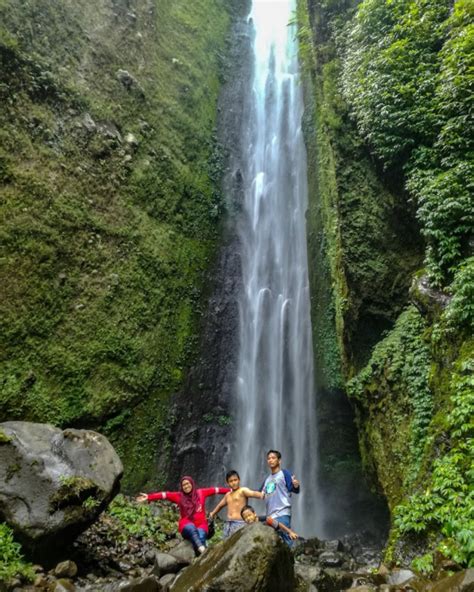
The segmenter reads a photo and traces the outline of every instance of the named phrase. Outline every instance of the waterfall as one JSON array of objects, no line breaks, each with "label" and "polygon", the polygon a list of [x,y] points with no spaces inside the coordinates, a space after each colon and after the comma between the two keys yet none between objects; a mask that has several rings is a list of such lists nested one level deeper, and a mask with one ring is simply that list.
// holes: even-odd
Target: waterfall
[{"label": "waterfall", "polygon": [[241,474],[242,484],[257,488],[268,472],[265,455],[267,450],[273,448],[282,451],[284,468],[291,470],[301,480],[301,495],[293,497],[293,527],[304,536],[321,534],[321,509],[317,484],[317,444],[310,303],[307,258],[305,214],[307,207],[306,155],[301,126],[303,109],[302,90],[298,73],[297,44],[294,27],[289,25],[295,7],[293,0],[254,0],[250,18],[254,28],[253,77],[249,84],[242,124],[243,146],[240,168],[244,196],[238,230],[241,248],[242,289],[239,295],[240,338],[236,395],[234,464]]}]

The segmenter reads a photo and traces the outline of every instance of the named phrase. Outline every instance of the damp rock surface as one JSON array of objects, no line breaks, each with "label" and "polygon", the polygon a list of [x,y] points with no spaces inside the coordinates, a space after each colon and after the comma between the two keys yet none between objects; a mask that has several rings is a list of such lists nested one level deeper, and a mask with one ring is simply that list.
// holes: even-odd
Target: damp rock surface
[{"label": "damp rock surface", "polygon": [[291,592],[296,589],[292,553],[272,529],[260,524],[255,524],[240,530],[224,542],[210,549],[191,566],[184,570],[171,587],[171,592]]},{"label": "damp rock surface", "polygon": [[14,531],[17,538],[29,552],[39,557],[52,556],[95,521],[118,491],[123,469],[122,464],[113,447],[103,435],[93,431],[69,429],[62,430],[51,425],[26,422],[5,422],[0,425],[0,430],[3,436],[0,446],[0,519],[6,522]]}]

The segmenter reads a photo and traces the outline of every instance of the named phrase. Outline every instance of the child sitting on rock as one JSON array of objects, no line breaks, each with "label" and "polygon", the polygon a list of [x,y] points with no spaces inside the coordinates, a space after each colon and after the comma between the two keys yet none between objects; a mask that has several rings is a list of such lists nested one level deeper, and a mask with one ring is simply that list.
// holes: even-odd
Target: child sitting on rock
[{"label": "child sitting on rock", "polygon": [[256,513],[252,506],[246,504],[241,511],[241,517],[243,521],[247,524],[251,524],[257,522],[264,522],[268,525],[272,527],[276,530],[281,530],[287,534],[292,540],[296,540],[301,537],[294,531],[289,528],[283,524],[274,519],[270,517],[259,517]]},{"label": "child sitting on rock", "polygon": [[240,486],[240,477],[236,470],[229,470],[226,475],[226,481],[231,489],[210,513],[209,516],[211,519],[227,504],[227,519],[224,526],[223,539],[227,538],[246,524],[241,516],[241,510],[247,503],[249,497],[263,499],[263,493],[251,490],[249,488]]}]

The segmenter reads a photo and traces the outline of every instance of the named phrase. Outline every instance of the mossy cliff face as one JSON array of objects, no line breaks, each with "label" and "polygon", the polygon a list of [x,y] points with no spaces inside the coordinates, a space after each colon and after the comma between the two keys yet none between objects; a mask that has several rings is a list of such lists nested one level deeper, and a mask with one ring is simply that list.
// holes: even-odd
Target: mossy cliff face
[{"label": "mossy cliff face", "polygon": [[154,478],[152,467],[156,450],[168,441],[164,419],[169,395],[181,386],[185,369],[194,352],[204,275],[214,255],[222,204],[218,186],[220,155],[213,134],[228,29],[233,9],[224,0],[166,1],[162,0],[100,1],[92,3],[34,0],[20,3],[0,0],[1,113],[0,118],[0,178],[2,197],[2,255],[0,272],[2,419],[20,419],[99,428],[112,439],[126,466],[125,483],[134,488]]},{"label": "mossy cliff face", "polygon": [[[473,261],[468,247],[470,230],[469,182],[459,180],[472,166],[472,140],[460,120],[469,121],[468,90],[473,84],[467,47],[472,47],[472,6],[458,1],[453,11],[450,2],[406,1],[395,3],[379,0],[351,1],[301,0],[298,11],[300,51],[305,74],[306,115],[305,124],[309,159],[310,203],[308,222],[316,358],[323,403],[330,408],[331,393],[346,389],[355,407],[363,461],[375,487],[386,496],[393,520],[387,559],[406,561],[416,556],[415,567],[429,572],[435,549],[463,564],[473,563],[472,485],[473,349]],[[419,272],[424,258],[428,270]]]}]

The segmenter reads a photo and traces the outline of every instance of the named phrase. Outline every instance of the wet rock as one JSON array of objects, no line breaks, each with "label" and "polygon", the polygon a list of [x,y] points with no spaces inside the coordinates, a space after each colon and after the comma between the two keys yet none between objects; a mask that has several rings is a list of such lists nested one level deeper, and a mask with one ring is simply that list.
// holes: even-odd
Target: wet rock
[{"label": "wet rock", "polygon": [[423,275],[414,278],[409,292],[411,300],[422,315],[435,316],[439,314],[449,303],[452,297],[444,292],[443,292],[432,287],[429,280],[428,276]]},{"label": "wet rock", "polygon": [[307,585],[315,584],[319,578],[321,574],[321,568],[317,566],[313,565],[309,565],[298,563],[295,566],[295,574],[304,581]]},{"label": "wet rock", "polygon": [[474,568],[471,568],[458,573],[450,577],[445,578],[436,583],[431,589],[430,592],[474,592]]},{"label": "wet rock", "polygon": [[339,540],[327,540],[323,542],[324,546],[324,550],[326,551],[333,552],[339,552],[344,550],[344,548],[343,543]]},{"label": "wet rock", "polygon": [[12,527],[19,541],[34,555],[41,559],[51,559],[55,552],[63,551],[66,544],[70,542],[93,522],[108,504],[118,491],[123,469],[121,462],[111,445],[105,437],[93,431],[69,429],[61,430],[50,425],[25,422],[5,422],[0,425],[0,429],[8,439],[0,444],[0,518]]},{"label": "wet rock", "polygon": [[78,571],[77,565],[72,560],[68,560],[57,564],[53,572],[55,577],[60,578],[72,578],[76,576]]},{"label": "wet rock", "polygon": [[343,558],[341,554],[336,552],[330,551],[324,551],[319,557],[319,561],[322,566],[329,567],[337,567],[341,566],[343,562]]},{"label": "wet rock", "polygon": [[177,573],[185,564],[184,564],[176,558],[171,555],[164,553],[156,552],[154,566],[151,573],[159,578],[164,575],[170,573]]},{"label": "wet rock", "polygon": [[181,567],[184,567],[191,564],[195,558],[195,554],[192,545],[187,541],[181,541],[178,545],[171,550],[169,554],[177,560]]},{"label": "wet rock", "polygon": [[353,583],[353,574],[333,569],[323,569],[313,583],[316,585],[318,592],[339,592],[340,590],[344,590],[351,587]]},{"label": "wet rock", "polygon": [[295,588],[295,579],[292,554],[288,547],[283,543],[274,530],[260,524],[254,524],[241,529],[228,539],[214,546],[201,556],[190,566],[181,572],[171,587],[171,592],[197,592],[207,590],[231,592],[293,592]]},{"label": "wet rock", "polygon": [[109,592],[162,592],[162,587],[157,578],[150,576],[146,576],[144,577],[135,579],[131,581],[124,584],[120,584],[118,587],[114,588]]},{"label": "wet rock", "polygon": [[404,584],[416,576],[411,570],[403,569],[399,570],[395,570],[391,572],[388,576],[387,583],[391,585],[400,585]]},{"label": "wet rock", "polygon": [[176,575],[174,574],[167,574],[160,578],[159,582],[162,588],[162,592],[169,592],[173,583],[176,579]]},{"label": "wet rock", "polygon": [[53,584],[52,588],[49,588],[54,592],[75,592],[76,588],[72,582],[66,579],[59,579]]}]

